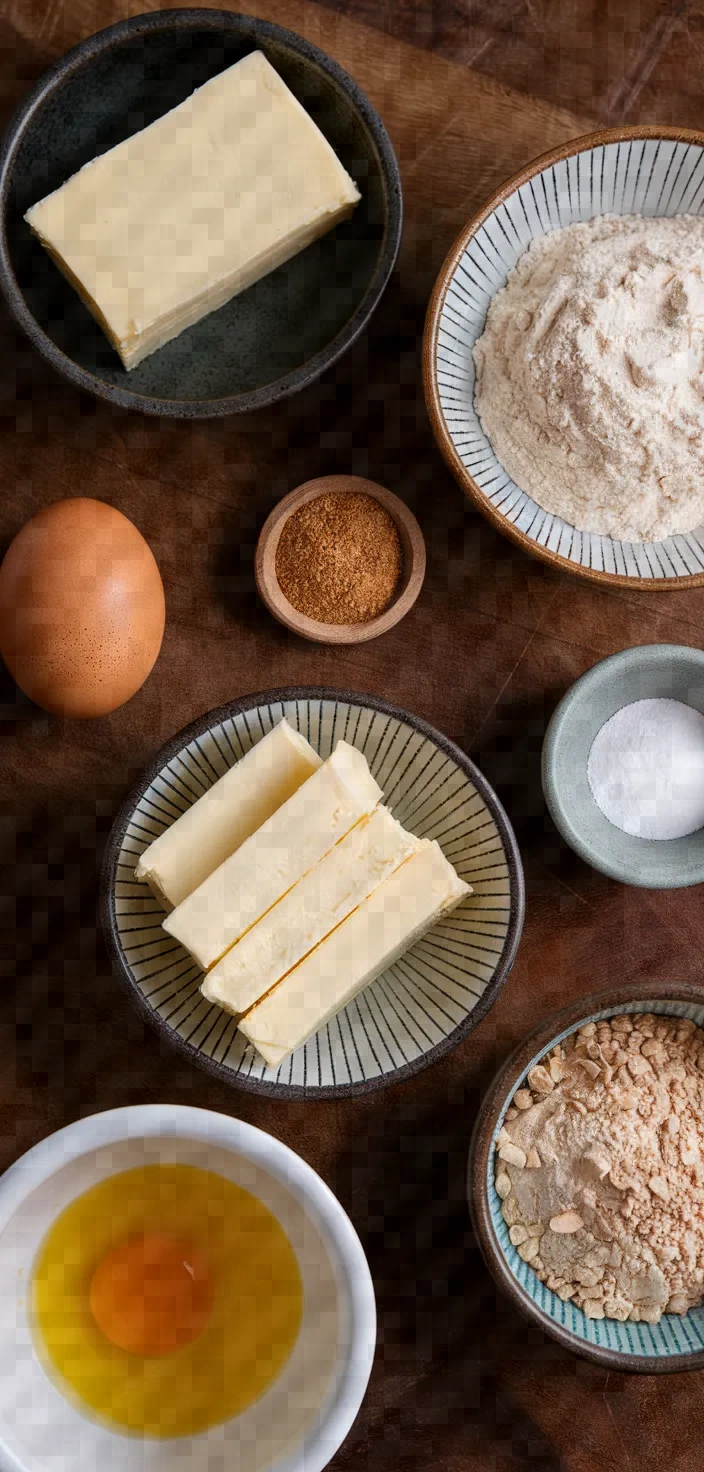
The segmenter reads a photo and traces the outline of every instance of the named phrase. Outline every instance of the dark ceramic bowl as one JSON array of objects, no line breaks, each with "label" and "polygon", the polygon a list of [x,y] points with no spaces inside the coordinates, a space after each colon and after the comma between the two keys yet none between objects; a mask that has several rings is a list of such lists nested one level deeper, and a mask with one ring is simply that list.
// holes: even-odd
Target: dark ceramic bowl
[{"label": "dark ceramic bowl", "polygon": [[[114,25],[81,42],[43,76],[11,123],[0,156],[0,283],[14,315],[40,353],[73,384],[115,404],[150,414],[189,418],[217,416],[262,407],[309,384],[340,357],[367,324],[385,288],[397,255],[402,225],[401,185],[395,157],[385,127],[361,90],[341,67],[304,39],[268,22],[223,11],[186,9],[147,14]],[[128,372],[100,328],[24,222],[24,212],[96,156],[140,130],[187,98],[196,88],[255,49],[261,49],[320,128],[359,187],[362,198],[351,218]]]}]

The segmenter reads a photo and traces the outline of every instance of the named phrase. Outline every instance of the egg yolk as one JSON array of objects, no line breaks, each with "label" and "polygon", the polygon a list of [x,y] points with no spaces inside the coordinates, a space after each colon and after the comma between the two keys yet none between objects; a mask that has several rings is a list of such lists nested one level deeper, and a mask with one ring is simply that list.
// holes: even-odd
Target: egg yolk
[{"label": "egg yolk", "polygon": [[166,1233],[154,1233],[129,1238],[117,1244],[98,1263],[90,1283],[89,1304],[96,1324],[105,1337],[122,1350],[145,1357],[154,1357],[169,1354],[192,1342],[205,1328],[212,1310],[213,1292],[207,1266],[202,1254],[188,1244]]}]

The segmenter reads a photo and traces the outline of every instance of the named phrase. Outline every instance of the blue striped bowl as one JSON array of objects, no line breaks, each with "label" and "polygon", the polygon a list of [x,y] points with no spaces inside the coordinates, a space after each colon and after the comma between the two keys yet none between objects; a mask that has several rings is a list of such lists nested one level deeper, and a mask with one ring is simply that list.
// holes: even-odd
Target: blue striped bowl
[{"label": "blue striped bowl", "polygon": [[704,1306],[683,1315],[664,1315],[657,1325],[588,1319],[581,1310],[549,1290],[511,1244],[494,1182],[496,1141],[512,1098],[534,1064],[579,1027],[622,1013],[657,1013],[688,1018],[704,1027],[704,990],[685,984],[646,984],[636,987],[614,989],[580,1001],[565,1012],[552,1017],[526,1040],[500,1071],[481,1107],[470,1152],[469,1190],[473,1218],[485,1260],[502,1288],[506,1289],[522,1311],[538,1322],[545,1332],[582,1356],[616,1369],[651,1373],[704,1367]]},{"label": "blue striped bowl", "polygon": [[578,530],[544,510],[512,481],[492,450],[474,407],[474,344],[483,331],[489,304],[533,239],[552,230],[604,214],[663,216],[704,213],[704,133],[656,126],[606,130],[570,142],[537,159],[495,193],[461,232],[441,269],[429,307],[424,342],[424,373],[426,400],[436,439],[456,479],[486,517],[530,554],[563,569],[601,583],[653,588],[704,584],[704,526],[654,543],[628,543]]},{"label": "blue striped bowl", "polygon": [[[488,783],[466,755],[426,723],[377,698],[307,687],[272,691],[242,698],[206,715],[178,735],[157,756],[117,816],[106,852],[102,893],[103,924],[116,971],[146,1018],[195,1062],[229,1083],[286,1099],[357,1094],[409,1076],[443,1056],[487,1013],[511,968],[523,924],[523,876],[517,844],[506,815]],[[472,894],[276,1070],[267,1068],[227,1013],[201,996],[202,973],[183,947],[161,929],[165,913],[146,885],[135,880],[134,867],[143,849],[284,716],[326,758],[340,738],[363,751],[395,817],[417,836],[436,839],[462,878],[472,885]]]}]

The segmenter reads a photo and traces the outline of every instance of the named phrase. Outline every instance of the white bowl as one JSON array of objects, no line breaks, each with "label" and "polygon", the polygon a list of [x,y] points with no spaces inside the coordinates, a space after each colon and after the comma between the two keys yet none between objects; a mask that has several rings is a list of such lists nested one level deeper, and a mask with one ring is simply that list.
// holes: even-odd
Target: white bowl
[{"label": "white bowl", "polygon": [[531,555],[598,583],[652,588],[704,584],[704,526],[653,543],[630,543],[581,531],[544,510],[513,482],[494,453],[475,410],[473,348],[484,329],[489,304],[533,239],[555,229],[604,214],[663,216],[704,213],[704,133],[655,125],[606,130],[571,141],[536,159],[494,193],[461,231],[440,271],[428,310],[424,346],[425,398],[437,442],[459,484],[489,520]]},{"label": "white bowl", "polygon": [[[321,1472],[348,1433],[364,1397],[374,1355],[376,1324],[374,1290],[365,1256],[353,1226],[331,1191],[307,1164],[278,1140],[239,1120],[191,1107],[147,1104],[112,1110],[69,1125],[30,1150],[0,1179],[0,1468],[5,1472],[74,1472],[77,1467],[108,1472],[282,1472]],[[243,1414],[196,1436],[165,1440],[141,1438],[111,1430],[70,1404],[45,1372],[35,1349],[29,1318],[29,1288],[36,1251],[52,1222],[71,1201],[99,1181],[126,1169],[157,1162],[191,1164],[217,1172],[255,1194],[281,1222],[296,1252],[304,1287],[303,1324],[291,1358],[271,1388]]]}]

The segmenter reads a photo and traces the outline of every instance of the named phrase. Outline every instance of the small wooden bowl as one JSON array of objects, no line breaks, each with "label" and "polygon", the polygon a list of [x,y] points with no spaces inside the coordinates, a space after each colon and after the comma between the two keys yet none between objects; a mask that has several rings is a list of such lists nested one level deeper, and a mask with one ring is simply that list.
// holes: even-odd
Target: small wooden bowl
[{"label": "small wooden bowl", "polygon": [[[274,617],[293,632],[313,642],[335,645],[362,643],[377,638],[395,626],[409,611],[419,595],[425,575],[426,555],[424,539],[416,518],[399,498],[381,485],[353,475],[323,476],[304,483],[282,499],[266,520],[259,536],[255,559],[255,577],[259,594]],[[279,540],[286,522],[300,507],[324,494],[351,494],[365,494],[372,497],[385,508],[395,523],[401,541],[403,568],[398,592],[389,607],[377,617],[367,622],[343,625],[313,620],[297,610],[284,595],[276,576],[276,557]]]}]

